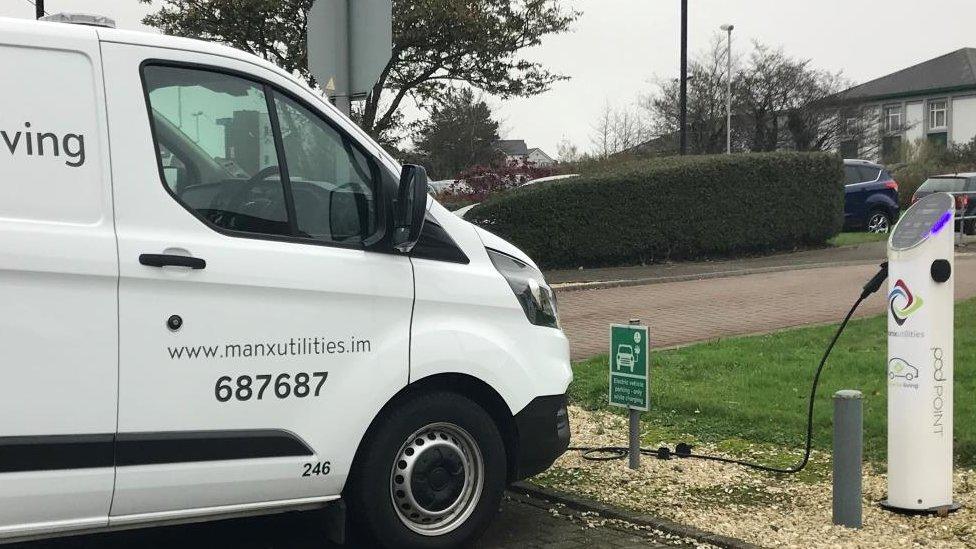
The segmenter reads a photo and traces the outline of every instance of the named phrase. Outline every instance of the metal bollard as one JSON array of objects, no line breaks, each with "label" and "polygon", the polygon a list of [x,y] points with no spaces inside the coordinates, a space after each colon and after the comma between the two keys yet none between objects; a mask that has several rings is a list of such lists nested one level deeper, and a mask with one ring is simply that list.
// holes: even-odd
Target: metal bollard
[{"label": "metal bollard", "polygon": [[[629,439],[628,464],[630,469],[634,470],[639,469],[641,456],[640,449],[640,410],[629,409]],[[640,325],[640,319],[630,319],[629,324],[634,325]],[[650,367],[649,357],[646,357],[648,368]]]},{"label": "metal bollard", "polygon": [[[635,410],[631,407],[630,411],[630,434],[628,442],[627,464],[632,469],[640,469],[640,410]],[[629,324],[632,326],[640,326],[640,318],[631,318]],[[647,363],[647,368],[651,367],[650,357],[646,357]]]},{"label": "metal bollard", "polygon": [[629,458],[629,468],[635,470],[640,468],[640,411],[632,409],[629,412],[629,450],[628,454]]},{"label": "metal bollard", "polygon": [[833,523],[851,528],[862,528],[862,509],[863,401],[862,392],[853,390],[842,390],[834,393],[833,470]]}]

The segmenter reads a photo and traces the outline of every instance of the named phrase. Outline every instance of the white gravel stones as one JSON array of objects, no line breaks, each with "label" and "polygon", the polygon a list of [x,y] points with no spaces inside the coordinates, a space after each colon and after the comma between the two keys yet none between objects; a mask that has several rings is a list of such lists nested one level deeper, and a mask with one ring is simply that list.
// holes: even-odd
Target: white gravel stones
[{"label": "white gravel stones", "polygon": [[[550,470],[531,480],[538,484],[640,512],[662,517],[718,534],[729,536],[765,546],[800,548],[817,547],[901,548],[926,546],[953,548],[976,547],[976,470],[956,468],[955,497],[965,507],[947,518],[897,515],[880,509],[876,503],[884,498],[886,489],[883,464],[866,464],[864,468],[864,528],[858,531],[831,525],[831,487],[829,454],[815,452],[809,470],[797,475],[776,475],[752,470],[739,466],[692,459],[663,461],[644,456],[640,470],[628,470],[626,460],[603,462],[585,461],[577,451],[563,455]],[[627,418],[604,412],[590,412],[571,405],[570,410],[574,446],[607,446],[627,444]],[[763,448],[755,446],[734,457],[763,460]],[[725,455],[714,446],[698,445],[696,452]],[[675,441],[660,441],[660,445],[670,444]]]}]

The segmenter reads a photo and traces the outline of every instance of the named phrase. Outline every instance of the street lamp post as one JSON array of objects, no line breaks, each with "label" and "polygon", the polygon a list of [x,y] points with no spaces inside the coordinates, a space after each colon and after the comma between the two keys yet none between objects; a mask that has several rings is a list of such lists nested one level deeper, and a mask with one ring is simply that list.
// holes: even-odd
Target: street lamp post
[{"label": "street lamp post", "polygon": [[679,131],[680,153],[683,155],[687,154],[687,56],[688,24],[687,20],[688,12],[688,0],[681,0],[681,35],[680,82],[679,115]]},{"label": "street lamp post", "polygon": [[195,142],[199,144],[200,136],[200,127],[199,120],[200,116],[204,115],[204,111],[198,111],[190,114],[195,118],[195,128],[196,135]]},{"label": "street lamp post", "polygon": [[731,89],[732,83],[732,59],[731,42],[734,25],[728,24],[723,24],[720,28],[728,33],[727,52],[727,154],[731,154],[731,113],[732,93]]}]

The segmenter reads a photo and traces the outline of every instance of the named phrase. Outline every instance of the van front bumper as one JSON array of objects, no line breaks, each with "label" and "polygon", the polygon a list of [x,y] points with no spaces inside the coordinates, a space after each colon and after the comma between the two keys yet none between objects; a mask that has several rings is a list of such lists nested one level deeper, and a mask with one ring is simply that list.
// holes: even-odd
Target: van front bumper
[{"label": "van front bumper", "polygon": [[533,400],[514,416],[516,425],[518,446],[513,481],[529,477],[548,469],[556,459],[567,450],[570,440],[570,428],[567,407],[567,396],[564,394],[538,397]]}]

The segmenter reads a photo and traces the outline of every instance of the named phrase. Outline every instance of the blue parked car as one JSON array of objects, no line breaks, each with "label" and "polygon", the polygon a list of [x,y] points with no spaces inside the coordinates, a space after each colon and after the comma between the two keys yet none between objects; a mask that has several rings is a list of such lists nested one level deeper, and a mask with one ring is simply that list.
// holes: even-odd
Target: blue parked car
[{"label": "blue parked car", "polygon": [[845,230],[864,230],[877,233],[888,233],[898,219],[899,214],[898,185],[884,166],[864,160],[844,159],[845,181],[845,193],[844,222]]}]

